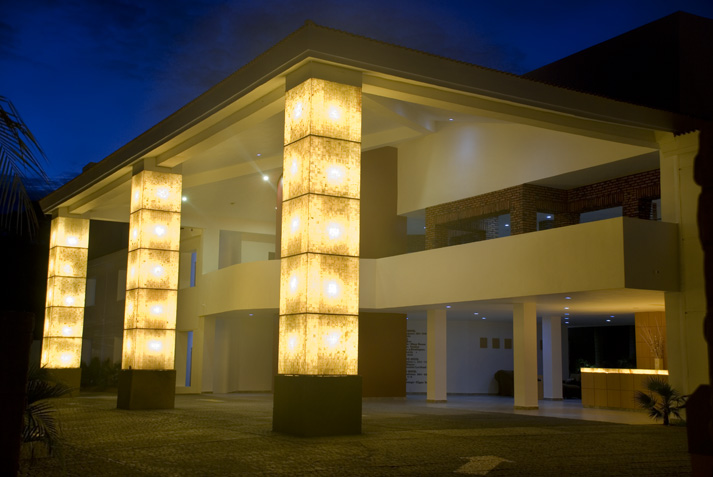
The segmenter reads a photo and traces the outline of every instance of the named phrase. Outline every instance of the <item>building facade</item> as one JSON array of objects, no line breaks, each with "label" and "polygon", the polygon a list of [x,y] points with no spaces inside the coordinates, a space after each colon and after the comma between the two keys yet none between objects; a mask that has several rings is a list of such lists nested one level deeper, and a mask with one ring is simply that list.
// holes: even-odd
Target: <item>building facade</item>
[{"label": "building facade", "polygon": [[89,272],[55,272],[46,322],[45,347],[58,357],[44,360],[49,367],[78,366],[78,358],[70,357],[82,341],[81,320],[101,320],[123,308],[123,340],[91,338],[92,356],[119,358],[133,370],[175,370],[176,393],[271,391],[280,359],[280,286],[283,227],[283,201],[286,90],[304,78],[321,78],[337,84],[359,82],[361,118],[358,231],[358,369],[365,396],[404,396],[407,391],[423,393],[432,401],[446,400],[448,393],[497,393],[496,371],[514,370],[515,406],[533,408],[540,398],[562,399],[562,379],[567,376],[567,327],[631,325],[653,314],[660,318],[666,344],[663,356],[642,355],[639,368],[654,368],[654,358],[664,359],[670,381],[685,394],[708,380],[707,350],[701,329],[705,312],[701,247],[697,239],[696,204],[700,188],[693,182],[693,161],[698,151],[700,119],[617,101],[370,40],[310,23],[162,122],[42,200],[43,210],[60,222],[69,220],[82,230],[57,249],[75,257],[79,243],[87,245],[94,221],[128,224],[127,248],[89,263]]}]

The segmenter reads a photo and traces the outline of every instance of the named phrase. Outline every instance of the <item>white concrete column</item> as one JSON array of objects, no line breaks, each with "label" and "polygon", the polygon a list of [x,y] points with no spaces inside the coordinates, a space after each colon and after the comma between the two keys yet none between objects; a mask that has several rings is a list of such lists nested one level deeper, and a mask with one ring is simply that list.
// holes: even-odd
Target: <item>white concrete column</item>
[{"label": "white concrete column", "polygon": [[561,316],[548,316],[542,318],[543,359],[543,375],[544,397],[546,399],[560,400],[563,398],[562,391],[562,349],[561,326]]},{"label": "white concrete column", "polygon": [[445,308],[437,310],[428,310],[427,315],[427,402],[443,402],[447,401],[447,345],[446,312]]},{"label": "white concrete column", "polygon": [[213,392],[213,364],[215,329],[215,317],[198,316],[198,322],[197,329],[194,330],[193,341],[192,367],[191,384],[191,390],[198,393],[209,392]]},{"label": "white concrete column", "polygon": [[537,358],[537,331],[536,304],[532,302],[514,304],[513,313],[513,348],[514,370],[514,405],[516,409],[538,409]]},{"label": "white concrete column", "polygon": [[703,269],[703,254],[698,232],[696,213],[701,188],[694,182],[694,160],[699,148],[698,131],[683,135],[663,134],[659,137],[661,181],[661,212],[663,222],[678,223],[679,235],[679,257],[681,284],[680,292],[665,292],[667,362],[669,374],[669,384],[684,394],[692,393],[699,385],[708,383],[708,349],[702,332],[706,309]]},{"label": "white concrete column", "polygon": [[211,228],[204,228],[201,238],[201,252],[202,274],[206,274],[214,271],[218,269],[219,260],[220,238],[220,230],[216,227]]}]

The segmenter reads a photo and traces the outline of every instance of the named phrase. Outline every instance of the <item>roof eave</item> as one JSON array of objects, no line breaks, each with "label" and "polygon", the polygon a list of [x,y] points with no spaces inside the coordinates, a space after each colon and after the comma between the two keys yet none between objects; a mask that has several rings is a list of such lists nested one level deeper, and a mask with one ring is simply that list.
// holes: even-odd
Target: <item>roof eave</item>
[{"label": "roof eave", "polygon": [[76,195],[103,181],[119,174],[155,149],[273,78],[283,75],[296,65],[309,58],[336,63],[366,71],[384,74],[448,89],[485,96],[499,100],[580,117],[661,131],[678,132],[695,129],[697,124],[692,118],[668,112],[620,102],[533,81],[515,75],[441,57],[308,23],[212,88],[75,178],[40,200],[40,206],[45,213],[49,213]]}]

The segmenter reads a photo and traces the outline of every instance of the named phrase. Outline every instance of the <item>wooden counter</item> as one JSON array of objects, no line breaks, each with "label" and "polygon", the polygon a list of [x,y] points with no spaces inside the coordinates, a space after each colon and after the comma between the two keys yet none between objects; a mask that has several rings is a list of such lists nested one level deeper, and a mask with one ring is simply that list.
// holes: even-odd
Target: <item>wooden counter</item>
[{"label": "wooden counter", "polygon": [[640,409],[633,396],[637,390],[645,391],[643,384],[644,380],[652,376],[656,376],[668,382],[668,370],[637,369],[593,368],[581,368],[582,400],[583,407],[594,407],[628,409]]}]

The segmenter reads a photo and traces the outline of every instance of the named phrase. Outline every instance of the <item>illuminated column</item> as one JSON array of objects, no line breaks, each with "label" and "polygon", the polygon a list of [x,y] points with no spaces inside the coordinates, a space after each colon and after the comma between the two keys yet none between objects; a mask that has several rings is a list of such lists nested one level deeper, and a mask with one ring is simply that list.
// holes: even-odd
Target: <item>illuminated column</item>
[{"label": "illuminated column", "polygon": [[79,389],[81,374],[80,368],[85,298],[89,228],[89,219],[58,216],[52,220],[51,224],[47,295],[41,361],[41,366],[50,369],[56,379],[77,390]]},{"label": "illuminated column", "polygon": [[543,360],[543,398],[548,399],[559,400],[563,399],[562,388],[562,340],[561,335],[562,331],[561,316],[548,316],[542,318]]},{"label": "illuminated column", "polygon": [[514,372],[514,408],[519,409],[538,409],[537,358],[537,327],[536,306],[534,302],[514,304],[513,315],[513,350]]},{"label": "illuminated column", "polygon": [[[304,435],[357,433],[361,431],[361,382],[358,376],[359,242],[361,127],[361,76],[353,85],[312,77],[297,82],[286,92],[283,182],[278,376],[275,382],[275,403],[273,428],[278,431]],[[296,405],[300,392],[310,403],[310,410]],[[332,416],[323,412],[327,407],[338,408]],[[293,423],[295,416],[304,418],[304,425]],[[350,397],[345,400],[342,396],[345,391]]]},{"label": "illuminated column", "polygon": [[145,169],[132,176],[129,238],[123,348],[117,407],[124,409],[174,408],[175,376],[174,362],[180,231],[181,190],[182,178],[179,174]]},{"label": "illuminated column", "polygon": [[427,310],[427,402],[447,402],[447,313],[445,309]]}]

